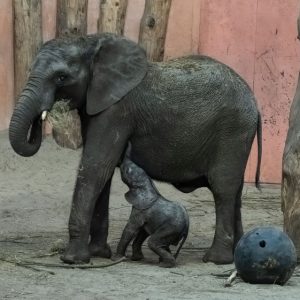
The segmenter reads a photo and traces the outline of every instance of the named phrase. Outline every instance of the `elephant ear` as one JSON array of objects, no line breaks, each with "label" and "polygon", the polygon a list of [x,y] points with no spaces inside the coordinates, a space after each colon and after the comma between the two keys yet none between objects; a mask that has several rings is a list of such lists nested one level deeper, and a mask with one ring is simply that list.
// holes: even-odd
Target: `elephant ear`
[{"label": "elephant ear", "polygon": [[145,195],[142,191],[140,194],[138,190],[137,193],[132,191],[130,191],[125,194],[125,196],[126,200],[136,209],[141,210],[145,210],[151,207],[158,199],[158,197],[157,196],[149,195]]},{"label": "elephant ear", "polygon": [[123,98],[123,97],[140,83],[146,74],[147,70],[147,60],[145,51],[135,43],[122,37],[118,38],[105,39],[99,42],[98,49],[94,57],[92,65],[92,78],[87,91],[87,113],[90,115],[98,114],[111,106]]}]

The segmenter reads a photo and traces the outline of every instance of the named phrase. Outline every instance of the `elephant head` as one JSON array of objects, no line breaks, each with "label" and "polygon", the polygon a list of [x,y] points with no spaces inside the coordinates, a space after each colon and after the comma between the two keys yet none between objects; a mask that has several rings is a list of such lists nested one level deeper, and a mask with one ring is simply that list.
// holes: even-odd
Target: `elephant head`
[{"label": "elephant head", "polygon": [[45,43],[41,48],[33,62],[28,81],[20,96],[12,116],[9,129],[9,138],[14,151],[23,156],[32,156],[39,150],[42,139],[42,121],[45,117],[46,112],[50,111],[55,101],[61,98],[70,99],[70,109],[86,109],[87,114],[91,116],[98,114],[117,102],[141,82],[147,72],[147,63],[145,51],[135,43],[124,38],[109,34],[101,34],[75,38],[61,39],[55,39]]}]

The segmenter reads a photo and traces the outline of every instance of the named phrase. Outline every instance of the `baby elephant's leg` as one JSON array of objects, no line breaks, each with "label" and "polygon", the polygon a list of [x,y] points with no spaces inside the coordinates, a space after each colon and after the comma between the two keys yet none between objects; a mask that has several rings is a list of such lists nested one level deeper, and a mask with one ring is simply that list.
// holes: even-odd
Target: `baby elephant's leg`
[{"label": "baby elephant's leg", "polygon": [[168,268],[173,267],[177,264],[176,263],[174,256],[170,253],[169,245],[172,244],[171,239],[172,241],[172,236],[170,236],[170,229],[168,229],[163,231],[157,232],[150,236],[148,243],[149,248],[159,256],[160,266],[163,267]]},{"label": "baby elephant's leg", "polygon": [[129,244],[134,237],[139,231],[140,229],[137,224],[134,223],[131,217],[130,217],[128,222],[124,229],[120,240],[118,244],[116,253],[113,257],[114,260],[119,259],[117,258],[123,257],[125,256],[126,250]]},{"label": "baby elephant's leg", "polygon": [[133,242],[132,247],[132,255],[131,259],[135,261],[142,260],[144,257],[142,251],[142,245],[143,243],[149,235],[146,231],[142,228],[137,235]]},{"label": "baby elephant's leg", "polygon": [[[171,251],[168,245],[167,247],[163,247],[163,249],[164,249],[171,254]],[[159,257],[159,261],[161,264],[162,261],[161,257]]]}]

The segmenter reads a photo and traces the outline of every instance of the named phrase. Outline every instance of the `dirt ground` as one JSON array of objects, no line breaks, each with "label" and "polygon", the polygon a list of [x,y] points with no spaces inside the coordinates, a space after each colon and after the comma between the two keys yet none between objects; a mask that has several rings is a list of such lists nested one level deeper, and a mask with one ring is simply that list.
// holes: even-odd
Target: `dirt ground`
[{"label": "dirt ground", "polygon": [[[299,299],[300,287],[300,271],[296,270],[293,276],[285,286],[271,285],[253,285],[247,284],[238,279],[232,287],[223,287],[224,280],[234,267],[233,265],[219,266],[210,263],[206,264],[201,261],[203,254],[212,242],[215,218],[212,196],[208,190],[201,189],[189,194],[183,194],[168,185],[159,183],[158,187],[162,194],[171,200],[179,201],[187,207],[191,223],[189,236],[178,258],[178,267],[171,269],[158,268],[157,257],[144,246],[145,260],[141,262],[126,261],[106,268],[81,270],[77,269],[53,268],[37,266],[33,269],[22,267],[2,260],[14,260],[22,263],[26,260],[33,260],[37,262],[60,264],[59,255],[43,257],[36,257],[51,253],[51,249],[59,239],[67,241],[67,223],[80,152],[61,148],[49,137],[45,139],[38,154],[31,158],[24,158],[16,155],[9,146],[7,132],[0,132],[0,259],[0,299],[154,299],[271,299]],[[243,212],[244,226],[246,231],[257,226],[268,225],[282,226],[282,214],[280,208],[280,187],[265,185],[260,193],[252,186],[245,186],[243,196]],[[109,242],[114,250],[130,212],[130,207],[123,196],[127,189],[120,179],[118,170],[116,170],[112,188],[110,210],[110,229]],[[111,260],[101,259],[92,259],[93,264],[107,264]]]}]

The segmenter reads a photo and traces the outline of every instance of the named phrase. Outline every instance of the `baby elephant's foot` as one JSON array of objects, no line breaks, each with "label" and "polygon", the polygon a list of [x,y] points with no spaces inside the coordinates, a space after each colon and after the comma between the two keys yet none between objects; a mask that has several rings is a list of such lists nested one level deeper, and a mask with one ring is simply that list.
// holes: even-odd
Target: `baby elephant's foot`
[{"label": "baby elephant's foot", "polygon": [[160,267],[167,268],[171,268],[176,266],[176,263],[175,258],[161,258],[160,256],[159,265]]},{"label": "baby elephant's foot", "polygon": [[91,256],[98,257],[107,258],[111,258],[112,253],[111,250],[110,246],[106,243],[105,244],[97,242],[93,242],[93,240],[89,245],[89,251]]},{"label": "baby elephant's foot", "polygon": [[73,264],[79,264],[88,263],[90,260],[90,254],[87,246],[85,246],[82,242],[78,241],[70,241],[70,242],[66,249],[64,253],[60,258],[64,263]]},{"label": "baby elephant's foot", "polygon": [[142,252],[140,251],[133,251],[133,253],[131,257],[131,260],[134,261],[139,261],[145,258],[144,257],[144,256]]}]

